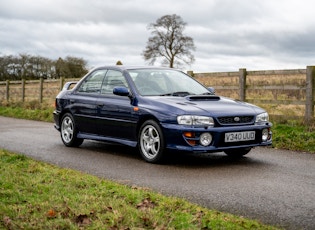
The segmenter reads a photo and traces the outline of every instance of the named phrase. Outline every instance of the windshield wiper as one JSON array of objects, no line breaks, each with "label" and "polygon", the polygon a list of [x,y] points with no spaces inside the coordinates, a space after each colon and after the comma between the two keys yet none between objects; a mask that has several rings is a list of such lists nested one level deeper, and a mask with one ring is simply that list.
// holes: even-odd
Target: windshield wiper
[{"label": "windshield wiper", "polygon": [[194,95],[186,91],[179,91],[177,92],[170,93],[164,94],[159,95],[162,96],[182,96],[183,97],[189,95]]}]

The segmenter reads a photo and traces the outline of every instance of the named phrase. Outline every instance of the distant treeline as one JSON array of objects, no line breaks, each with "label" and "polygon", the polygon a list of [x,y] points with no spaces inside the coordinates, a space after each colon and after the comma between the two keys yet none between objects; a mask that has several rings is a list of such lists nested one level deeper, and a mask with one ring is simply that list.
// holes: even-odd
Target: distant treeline
[{"label": "distant treeline", "polygon": [[88,72],[87,63],[84,59],[72,56],[68,56],[64,59],[59,57],[57,60],[52,60],[48,58],[40,56],[34,56],[26,54],[21,54],[14,56],[12,55],[0,56],[0,81],[11,80],[19,80],[23,79],[28,80],[41,79],[39,78],[50,79],[57,79],[61,77],[70,78],[80,78]]}]

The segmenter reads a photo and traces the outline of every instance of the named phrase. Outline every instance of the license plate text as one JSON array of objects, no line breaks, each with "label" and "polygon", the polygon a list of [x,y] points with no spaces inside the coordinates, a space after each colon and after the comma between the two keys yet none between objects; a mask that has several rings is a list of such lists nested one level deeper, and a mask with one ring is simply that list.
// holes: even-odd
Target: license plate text
[{"label": "license plate text", "polygon": [[237,132],[225,133],[225,142],[235,142],[244,141],[255,140],[255,131],[248,131],[244,132]]}]

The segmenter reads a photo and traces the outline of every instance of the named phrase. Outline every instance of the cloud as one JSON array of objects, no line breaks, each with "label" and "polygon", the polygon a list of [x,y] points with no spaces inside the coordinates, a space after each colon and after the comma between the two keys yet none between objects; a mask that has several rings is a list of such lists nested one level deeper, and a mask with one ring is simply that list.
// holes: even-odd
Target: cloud
[{"label": "cloud", "polygon": [[313,43],[315,32],[315,19],[313,15],[313,2],[309,0],[267,0],[263,1],[255,0],[203,0],[199,1],[187,0],[169,2],[165,0],[156,1],[140,0],[118,0],[114,1],[102,0],[89,1],[85,0],[70,1],[56,0],[30,1],[14,0],[0,2],[0,55],[26,53],[33,54],[55,59],[69,55],[84,58],[92,66],[115,64],[118,59],[127,65],[141,65],[146,64],[141,54],[151,33],[147,29],[148,24],[154,22],[160,17],[167,14],[179,14],[187,24],[185,34],[193,38],[197,49],[194,53],[196,61],[192,66],[185,66],[185,70],[192,69],[196,72],[221,71],[236,71],[240,68],[259,69],[305,68],[306,65],[315,65],[315,47]]}]

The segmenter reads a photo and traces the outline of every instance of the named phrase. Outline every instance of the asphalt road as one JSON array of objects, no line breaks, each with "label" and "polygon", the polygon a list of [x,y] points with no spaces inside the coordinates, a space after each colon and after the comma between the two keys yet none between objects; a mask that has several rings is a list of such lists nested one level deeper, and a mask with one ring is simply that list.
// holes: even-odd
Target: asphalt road
[{"label": "asphalt road", "polygon": [[59,166],[78,170],[122,183],[150,188],[163,194],[186,198],[190,201],[209,208],[227,212],[258,220],[264,223],[275,225],[289,229],[315,229],[315,154],[301,153],[290,151],[278,150],[270,148],[256,148],[243,158],[239,160],[233,160],[220,153],[195,157],[176,154],[169,159],[166,164],[158,165],[146,163],[137,155],[135,149],[91,141],[85,141],[80,148],[67,148],[62,144],[59,134],[53,127],[52,123],[39,122],[0,117],[0,148],[21,153],[41,161],[48,162]]}]

